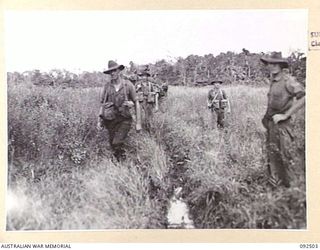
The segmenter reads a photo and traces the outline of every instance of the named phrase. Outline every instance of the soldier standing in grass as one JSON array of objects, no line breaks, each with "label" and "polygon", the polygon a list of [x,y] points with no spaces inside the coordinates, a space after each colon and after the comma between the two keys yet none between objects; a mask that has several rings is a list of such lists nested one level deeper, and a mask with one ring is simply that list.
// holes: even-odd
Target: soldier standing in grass
[{"label": "soldier standing in grass", "polygon": [[280,52],[274,52],[269,56],[262,56],[261,60],[267,67],[271,76],[270,83],[270,87],[268,95],[268,104],[266,113],[261,121],[267,130],[267,139],[266,141],[268,161],[269,183],[273,186],[277,186],[282,185],[286,187],[290,187],[291,172],[290,169],[290,162],[292,162],[292,157],[289,149],[292,147],[293,137],[291,129],[292,125],[292,121],[291,116],[305,105],[305,91],[302,85],[297,82],[294,78],[287,73],[287,70],[289,65],[287,60],[282,57]]},{"label": "soldier standing in grass", "polygon": [[229,114],[231,111],[230,103],[224,90],[221,89],[221,85],[224,81],[217,79],[215,79],[210,82],[214,85],[214,88],[212,89],[208,92],[207,103],[208,108],[211,110],[213,117],[215,114],[218,128],[224,128],[225,126],[225,114],[226,110]]},{"label": "soldier standing in grass", "polygon": [[135,89],[132,83],[124,78],[122,72],[124,65],[119,65],[111,59],[108,64],[108,69],[102,73],[108,74],[110,78],[104,86],[100,98],[102,106],[100,110],[98,124],[98,129],[106,128],[109,133],[109,141],[115,157],[119,160],[124,159],[124,152],[123,145],[131,126],[133,120],[130,111],[131,107],[135,106],[136,112],[136,130],[141,131],[141,122],[139,101],[137,99]]},{"label": "soldier standing in grass", "polygon": [[158,78],[157,74],[154,74],[152,78],[152,81],[156,84],[159,89],[159,99],[161,100],[162,98],[167,96],[168,88],[168,84],[164,82],[163,82]]},{"label": "soldier standing in grass", "polygon": [[168,92],[168,84],[160,80],[157,76],[157,74],[154,74],[151,79],[152,83],[153,82],[156,89],[156,91],[158,94],[158,101],[159,103],[157,108],[155,109],[162,111],[160,112],[164,112],[163,107],[163,103],[165,102]]},{"label": "soldier standing in grass", "polygon": [[152,118],[153,114],[153,112],[158,110],[159,91],[160,87],[154,82],[151,79],[148,66],[147,65],[145,66],[141,66],[137,71],[138,79],[136,83],[135,87],[137,94],[137,99],[141,102],[144,115],[143,116],[143,124],[144,128],[148,131],[150,130],[150,122]]}]

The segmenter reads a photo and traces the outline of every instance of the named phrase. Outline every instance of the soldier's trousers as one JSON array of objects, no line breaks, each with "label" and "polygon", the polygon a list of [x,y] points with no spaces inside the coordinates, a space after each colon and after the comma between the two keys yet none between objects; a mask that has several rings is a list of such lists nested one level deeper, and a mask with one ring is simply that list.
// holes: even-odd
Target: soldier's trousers
[{"label": "soldier's trousers", "polygon": [[267,126],[267,145],[268,167],[268,171],[270,176],[269,180],[271,184],[275,186],[279,185],[283,185],[286,187],[290,186],[291,173],[290,168],[290,164],[292,160],[291,147],[292,147],[293,137],[291,129],[291,121],[289,118],[288,120],[279,122],[280,123],[276,124],[271,120],[268,121]]},{"label": "soldier's trousers", "polygon": [[132,118],[126,118],[119,116],[117,116],[114,120],[110,121],[108,121],[104,120],[104,125],[107,130],[108,130],[109,136],[109,142],[115,156],[118,160],[124,157],[124,152],[125,154],[123,147],[125,140],[131,127],[132,122]]},{"label": "soldier's trousers", "polygon": [[217,127],[220,128],[224,128],[225,126],[225,110],[223,109],[211,109],[213,118],[213,120],[215,115],[216,117]]}]

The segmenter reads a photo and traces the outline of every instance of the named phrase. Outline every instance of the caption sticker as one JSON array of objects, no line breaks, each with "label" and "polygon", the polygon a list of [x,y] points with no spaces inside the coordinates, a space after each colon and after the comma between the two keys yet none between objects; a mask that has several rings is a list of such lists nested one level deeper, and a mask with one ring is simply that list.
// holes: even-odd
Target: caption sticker
[{"label": "caption sticker", "polygon": [[1,244],[0,248],[3,249],[60,249],[71,249],[71,244]]},{"label": "caption sticker", "polygon": [[310,40],[309,49],[312,50],[320,50],[320,32],[310,32]]}]

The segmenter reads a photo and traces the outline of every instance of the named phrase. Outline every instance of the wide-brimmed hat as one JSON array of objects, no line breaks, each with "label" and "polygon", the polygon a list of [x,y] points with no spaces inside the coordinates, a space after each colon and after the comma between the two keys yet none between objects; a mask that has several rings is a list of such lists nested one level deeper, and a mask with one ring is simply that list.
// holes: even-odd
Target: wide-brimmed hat
[{"label": "wide-brimmed hat", "polygon": [[222,84],[223,82],[224,81],[218,78],[214,78],[216,79],[212,79],[210,82],[210,84],[218,83]]},{"label": "wide-brimmed hat", "polygon": [[137,71],[137,74],[140,76],[151,76],[150,72],[149,67],[148,65],[143,65],[145,66],[140,66]]},{"label": "wide-brimmed hat", "polygon": [[266,56],[262,56],[260,59],[263,63],[280,64],[285,65],[287,68],[289,65],[289,63],[287,59],[283,58],[281,52],[272,52],[271,55]]},{"label": "wide-brimmed hat", "polygon": [[103,72],[103,73],[108,74],[109,74],[113,71],[118,69],[123,70],[125,68],[124,65],[120,65],[115,62],[116,61],[110,60],[108,63],[108,69],[104,71]]}]

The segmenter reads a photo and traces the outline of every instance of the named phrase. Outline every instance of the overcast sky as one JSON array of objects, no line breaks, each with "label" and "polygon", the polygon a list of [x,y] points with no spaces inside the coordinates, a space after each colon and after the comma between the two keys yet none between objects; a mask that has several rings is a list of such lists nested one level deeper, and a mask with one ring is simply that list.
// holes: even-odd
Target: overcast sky
[{"label": "overcast sky", "polygon": [[303,52],[307,52],[307,10],[201,10],[199,11],[6,11],[5,16],[5,55],[7,71],[21,71],[37,69],[48,70],[56,68],[74,71],[82,70],[95,71],[101,71],[107,67],[108,60],[113,59],[120,63],[127,65],[132,61],[139,64],[146,63],[153,63],[159,59],[174,60],[177,56],[185,57],[191,54],[203,55],[211,53],[216,56],[221,52],[233,51],[238,52],[245,48],[252,52],[258,52],[281,51],[285,57],[293,50],[299,49]]}]

